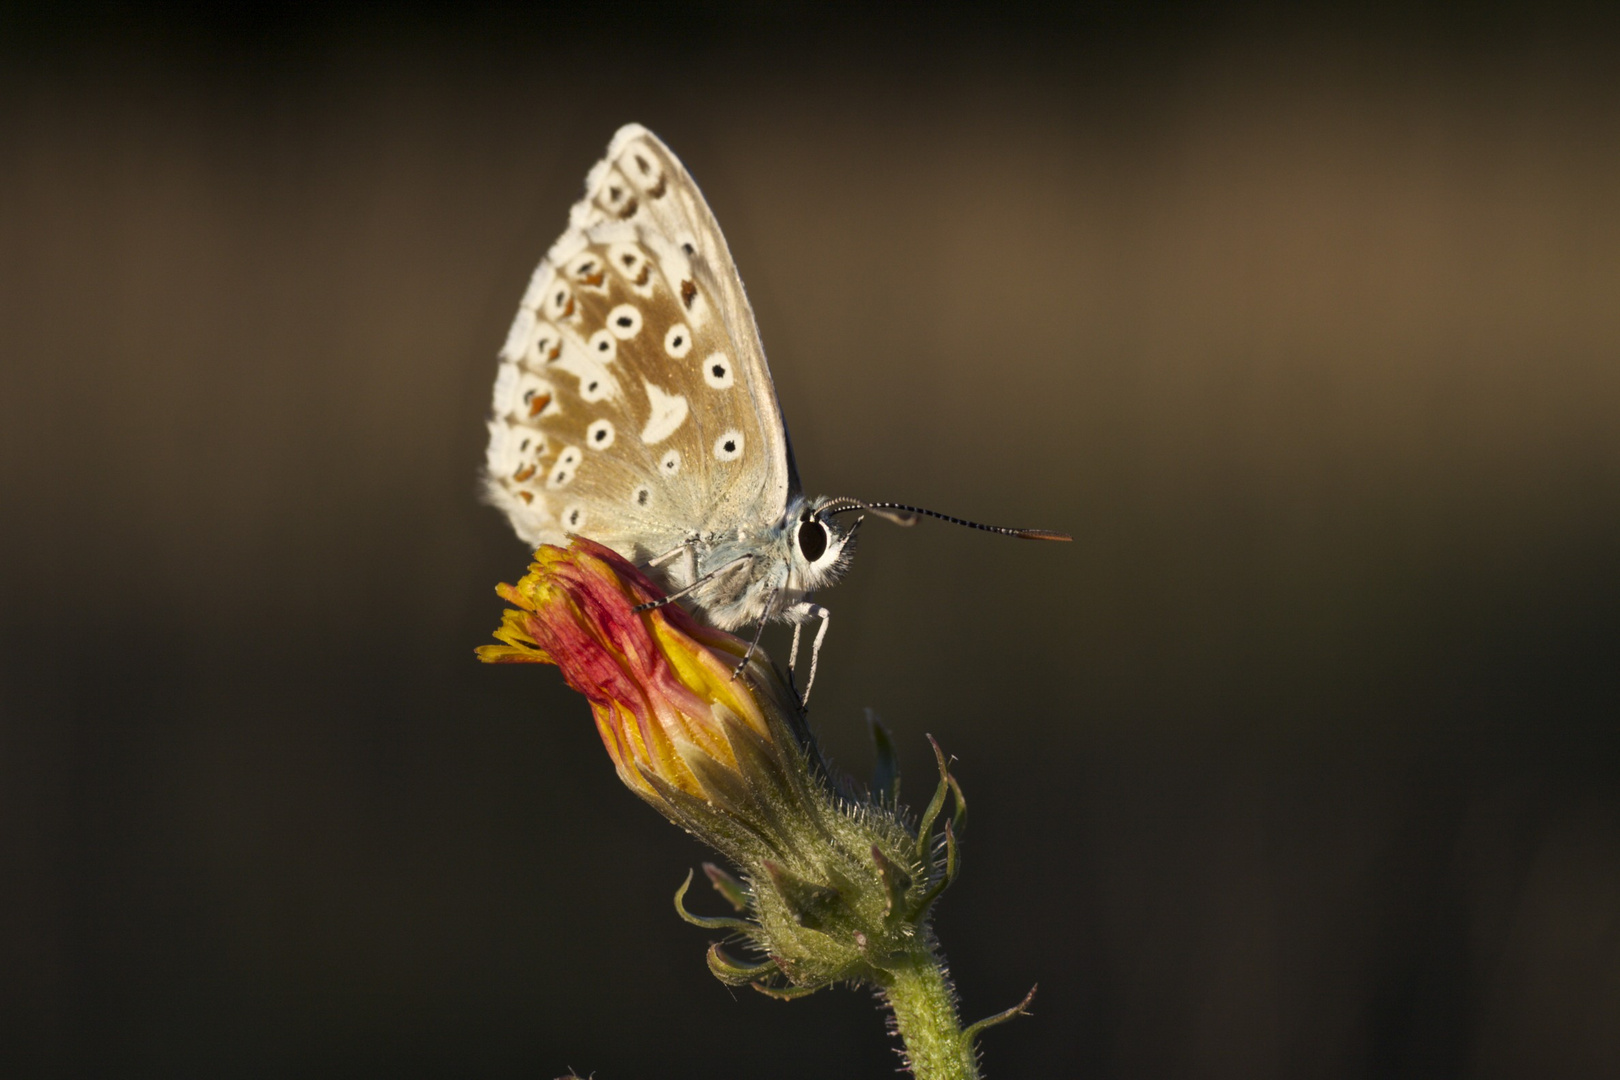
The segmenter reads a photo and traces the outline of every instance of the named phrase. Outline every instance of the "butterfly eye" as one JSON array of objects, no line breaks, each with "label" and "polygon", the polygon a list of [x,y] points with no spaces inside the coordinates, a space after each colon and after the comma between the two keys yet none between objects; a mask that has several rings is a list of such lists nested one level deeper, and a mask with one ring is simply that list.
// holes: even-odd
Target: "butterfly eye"
[{"label": "butterfly eye", "polygon": [[820,521],[812,519],[801,524],[797,536],[798,547],[807,560],[813,563],[821,558],[828,546],[828,538],[825,526]]}]

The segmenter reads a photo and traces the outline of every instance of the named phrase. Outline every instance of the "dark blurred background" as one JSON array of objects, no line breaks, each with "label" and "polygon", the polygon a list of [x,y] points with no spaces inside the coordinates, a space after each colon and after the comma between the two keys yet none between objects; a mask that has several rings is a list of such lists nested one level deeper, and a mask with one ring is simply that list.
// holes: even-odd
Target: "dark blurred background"
[{"label": "dark blurred background", "polygon": [[675,919],[670,894],[705,852],[620,788],[583,706],[550,670],[476,665],[526,552],[475,493],[494,358],[526,280],[616,126],[635,118],[665,136],[706,189],[750,288],[808,487],[1075,533],[1071,547],[1014,543],[927,523],[907,532],[872,523],[835,611],[812,717],[839,762],[864,774],[866,705],[892,725],[918,798],[932,731],[953,754],[973,807],[965,874],[938,919],[970,1018],[1007,1007],[1038,979],[1037,1014],[984,1038],[994,1077],[1620,1076],[1620,71],[1613,19],[1599,6],[1292,8],[1118,4],[1071,9],[711,3],[690,7],[0,6],[0,1071],[9,1076],[313,1076],[884,1077],[898,1064],[870,997],[842,989],[788,1005],[720,986],[704,969],[705,933]]}]

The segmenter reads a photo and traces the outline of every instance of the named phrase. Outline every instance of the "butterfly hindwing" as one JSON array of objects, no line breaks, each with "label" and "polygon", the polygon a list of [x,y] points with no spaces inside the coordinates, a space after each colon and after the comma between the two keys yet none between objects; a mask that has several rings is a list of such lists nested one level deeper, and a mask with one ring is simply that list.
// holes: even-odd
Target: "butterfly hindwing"
[{"label": "butterfly hindwing", "polygon": [[535,273],[507,340],[497,381],[488,458],[488,492],[526,541],[560,543],[571,533],[587,534],[638,560],[659,554],[696,533],[728,531],[780,515],[790,488],[786,439],[754,322],[724,240],[701,194],[674,156],[654,136],[633,124],[621,130],[588,179],[586,196],[571,211],[570,224]]}]

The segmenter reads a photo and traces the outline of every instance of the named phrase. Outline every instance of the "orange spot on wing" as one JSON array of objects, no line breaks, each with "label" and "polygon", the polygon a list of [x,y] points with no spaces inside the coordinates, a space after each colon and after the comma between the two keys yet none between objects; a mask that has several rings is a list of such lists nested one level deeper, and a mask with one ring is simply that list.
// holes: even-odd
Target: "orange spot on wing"
[{"label": "orange spot on wing", "polygon": [[523,482],[528,480],[534,475],[537,470],[535,465],[531,464],[522,468],[514,474],[513,479],[519,482]]},{"label": "orange spot on wing", "polygon": [[520,491],[516,494],[527,504],[532,504],[533,498],[533,493],[526,491]]},{"label": "orange spot on wing", "polygon": [[549,405],[552,400],[552,395],[546,394],[537,394],[530,400],[529,407],[529,416],[532,417],[537,415],[545,408]]}]

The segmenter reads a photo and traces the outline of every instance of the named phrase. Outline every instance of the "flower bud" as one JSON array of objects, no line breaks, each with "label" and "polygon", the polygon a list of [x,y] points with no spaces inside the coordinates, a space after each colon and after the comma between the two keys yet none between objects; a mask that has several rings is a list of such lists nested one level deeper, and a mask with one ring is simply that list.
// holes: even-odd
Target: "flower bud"
[{"label": "flower bud", "polygon": [[[495,644],[477,650],[482,661],[552,663],[590,703],[601,738],[624,784],[670,819],[733,859],[742,871],[741,881],[713,868],[709,876],[729,904],[746,907],[747,918],[702,918],[685,911],[685,884],[675,899],[682,916],[697,925],[738,935],[761,959],[737,960],[716,944],[708,961],[718,978],[793,997],[839,980],[887,982],[887,971],[912,962],[929,947],[928,917],[934,901],[956,872],[956,850],[952,823],[937,837],[932,826],[949,795],[962,800],[941,754],[939,786],[927,811],[915,825],[897,802],[898,782],[891,753],[881,753],[879,788],[865,798],[834,787],[805,727],[797,700],[764,655],[735,636],[701,625],[616,552],[590,540],[576,539],[569,548],[541,547],[519,584],[497,590],[515,609],[506,611]],[[880,725],[873,726],[881,751],[892,750]]]},{"label": "flower bud", "polygon": [[[799,749],[792,733],[796,720],[790,694],[760,653],[743,665],[748,646],[737,637],[702,625],[674,603],[637,610],[664,599],[656,585],[614,551],[581,538],[568,549],[540,547],[527,575],[515,586],[499,585],[497,592],[512,604],[495,636],[503,644],[483,646],[477,652],[483,662],[533,662],[557,664],[569,685],[589,699],[601,738],[624,784],[673,820],[690,828],[693,803],[721,808],[749,822],[771,815],[768,807],[755,806],[754,789],[780,784]],[[764,776],[745,775],[745,770],[764,771]]]}]

